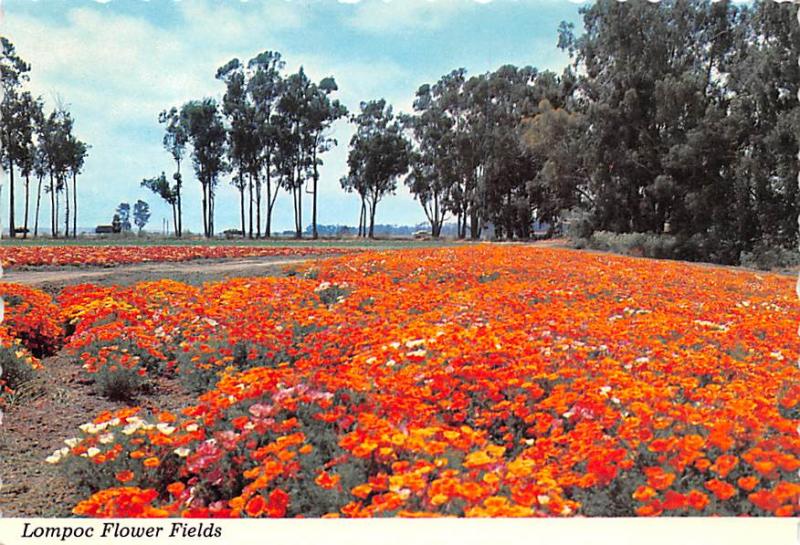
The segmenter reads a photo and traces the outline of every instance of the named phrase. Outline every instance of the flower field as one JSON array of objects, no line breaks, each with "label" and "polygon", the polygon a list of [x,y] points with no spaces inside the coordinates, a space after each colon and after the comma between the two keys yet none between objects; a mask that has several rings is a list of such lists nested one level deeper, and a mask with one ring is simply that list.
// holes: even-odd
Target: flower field
[{"label": "flower field", "polygon": [[256,257],[297,257],[309,255],[337,255],[359,251],[351,248],[321,247],[278,247],[189,245],[185,246],[143,246],[139,245],[123,246],[88,246],[75,245],[73,246],[11,246],[0,248],[0,262],[8,269],[42,266],[99,266],[108,267],[123,264],[154,262],[179,262],[203,259],[222,259]]},{"label": "flower field", "polygon": [[[130,400],[153,386],[154,376],[169,376],[197,398],[181,411],[149,411],[131,406],[97,415],[78,430],[64,430],[64,446],[42,461],[64,470],[86,493],[72,511],[81,516],[296,517],[455,516],[608,516],[709,515],[797,516],[800,497],[800,340],[797,336],[800,309],[792,278],[717,268],[525,246],[482,246],[361,253],[314,263],[289,277],[227,280],[198,287],[165,280],[126,287],[70,286],[53,300],[32,290],[17,293],[17,310],[0,334],[0,344],[30,360],[58,347],[80,365],[100,396]],[[15,286],[2,285],[3,295],[14,297]]]}]

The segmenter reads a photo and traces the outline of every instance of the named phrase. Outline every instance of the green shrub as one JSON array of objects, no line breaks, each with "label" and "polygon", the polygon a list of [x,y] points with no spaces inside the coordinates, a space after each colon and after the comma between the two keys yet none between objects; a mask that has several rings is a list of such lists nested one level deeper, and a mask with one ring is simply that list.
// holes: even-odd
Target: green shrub
[{"label": "green shrub", "polygon": [[26,357],[22,357],[18,354],[23,348],[18,345],[16,346],[0,346],[0,366],[2,369],[0,372],[0,383],[11,389],[17,388],[22,384],[31,380],[34,375],[34,370]]},{"label": "green shrub", "polygon": [[97,372],[93,374],[95,388],[98,393],[111,400],[130,400],[137,394],[147,389],[150,384],[146,375],[141,374],[140,368],[133,368],[125,367],[121,365],[110,364],[100,368]]},{"label": "green shrub", "polygon": [[597,231],[585,242],[586,246],[593,249],[613,252],[626,255],[664,259],[675,258],[679,246],[677,238],[671,235],[648,233],[616,233],[605,231]]},{"label": "green shrub", "polygon": [[739,261],[742,266],[763,270],[785,269],[800,265],[800,252],[794,248],[790,249],[779,246],[772,246],[762,243],[757,245],[749,252],[745,251],[741,252]]}]

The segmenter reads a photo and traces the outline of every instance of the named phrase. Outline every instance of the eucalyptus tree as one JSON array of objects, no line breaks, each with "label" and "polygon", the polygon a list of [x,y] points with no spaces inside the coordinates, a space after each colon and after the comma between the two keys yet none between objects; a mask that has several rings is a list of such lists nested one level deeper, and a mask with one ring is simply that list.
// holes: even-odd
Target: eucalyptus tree
[{"label": "eucalyptus tree", "polygon": [[154,193],[164,200],[172,208],[173,222],[173,230],[177,237],[177,188],[175,184],[171,186],[163,170],[160,176],[152,178],[143,179],[141,185]]},{"label": "eucalyptus tree", "polygon": [[21,102],[22,118],[23,122],[20,127],[20,135],[17,162],[20,171],[20,175],[24,177],[24,204],[23,227],[23,238],[27,238],[29,233],[30,192],[31,176],[34,170],[37,150],[36,135],[37,127],[43,115],[43,107],[41,99],[33,99],[29,93],[23,93]]},{"label": "eucalyptus tree", "polygon": [[346,116],[348,112],[345,106],[335,99],[331,99],[330,95],[339,89],[333,77],[328,77],[321,80],[319,84],[312,84],[307,95],[305,130],[310,133],[311,159],[312,169],[312,238],[318,239],[317,222],[317,208],[319,175],[318,166],[323,163],[319,156],[337,144],[336,140],[327,133],[334,122]]},{"label": "eucalyptus tree", "polygon": [[159,115],[159,123],[165,124],[165,133],[163,139],[163,148],[169,152],[175,162],[176,170],[173,175],[174,185],[176,215],[175,230],[176,236],[180,238],[182,234],[182,190],[183,180],[181,172],[181,163],[185,155],[189,139],[187,124],[187,120],[176,107],[162,111]]},{"label": "eucalyptus tree", "polygon": [[226,133],[216,100],[209,98],[199,100],[189,101],[182,106],[180,116],[185,122],[187,137],[192,146],[192,160],[196,175],[202,187],[203,196],[202,205],[204,236],[211,238],[214,234],[214,218],[216,189],[220,175],[227,171],[228,165],[225,160],[226,150]]},{"label": "eucalyptus tree", "polygon": [[[226,84],[226,91],[223,98],[222,111],[228,121],[229,126],[227,130],[228,152],[230,163],[235,172],[232,182],[240,194],[240,209],[241,231],[244,236],[247,232],[245,213],[245,196],[248,186],[245,176],[249,174],[250,199],[252,204],[252,176],[254,159],[258,151],[259,144],[257,136],[256,111],[249,100],[244,65],[236,58],[219,68],[215,77]],[[250,209],[250,235],[252,238],[252,205]]]},{"label": "eucalyptus tree", "polygon": [[48,151],[49,132],[51,128],[50,120],[42,114],[37,120],[36,127],[36,142],[33,166],[33,171],[37,179],[37,185],[36,202],[34,220],[34,237],[38,237],[42,190],[44,178],[51,172]]},{"label": "eucalyptus tree", "polygon": [[59,210],[60,196],[66,189],[66,174],[69,167],[68,144],[73,122],[70,114],[62,106],[50,113],[45,122],[45,126],[42,132],[42,145],[49,177],[49,183],[44,190],[50,194],[51,230],[51,235],[54,239],[59,236],[59,225],[60,215]]},{"label": "eucalyptus tree", "polygon": [[77,194],[77,177],[82,171],[88,152],[89,146],[85,143],[78,139],[73,135],[69,135],[67,142],[66,157],[66,166],[71,177],[72,181],[72,234],[73,238],[77,238],[77,205],[78,201]]},{"label": "eucalyptus tree", "polygon": [[403,128],[400,122],[395,116],[392,107],[383,99],[360,103],[360,114],[352,116],[352,121],[357,125],[356,132],[351,138],[348,159],[349,173],[343,184],[346,188],[353,182],[355,188],[363,188],[363,200],[368,208],[369,227],[367,233],[370,238],[374,238],[375,217],[378,203],[388,194],[392,194],[396,190],[398,178],[408,172],[411,144],[403,134]]},{"label": "eucalyptus tree", "polygon": [[[247,92],[255,110],[255,135],[259,146],[250,164],[250,175],[255,179],[256,229],[256,237],[261,238],[262,182],[261,174],[263,170],[266,193],[266,207],[265,236],[270,238],[272,226],[272,213],[278,193],[278,186],[273,187],[272,176],[275,169],[280,137],[280,124],[275,113],[284,85],[284,81],[281,72],[285,65],[280,53],[272,51],[264,51],[248,61],[250,76],[247,80]],[[253,236],[252,224],[249,228],[249,235]]]},{"label": "eucalyptus tree", "polygon": [[298,72],[287,77],[276,110],[279,140],[278,148],[279,156],[279,170],[281,177],[281,186],[292,195],[296,238],[302,238],[303,196],[303,188],[308,179],[313,177],[313,159],[316,143],[309,125],[309,113],[311,98],[314,92],[313,85],[301,67]]},{"label": "eucalyptus tree", "polygon": [[[16,52],[14,45],[6,37],[0,37],[0,86],[3,92],[3,97],[0,103],[0,119],[2,119],[2,130],[0,130],[0,159],[4,167],[8,169],[10,175],[9,192],[9,232],[11,237],[15,237],[15,187],[14,174],[15,166],[21,161],[27,146],[25,139],[26,127],[31,126],[26,114],[25,99],[30,100],[29,93],[20,94],[19,90],[22,84],[29,79],[30,65],[23,60]],[[2,186],[0,182],[0,195],[2,190]]]}]

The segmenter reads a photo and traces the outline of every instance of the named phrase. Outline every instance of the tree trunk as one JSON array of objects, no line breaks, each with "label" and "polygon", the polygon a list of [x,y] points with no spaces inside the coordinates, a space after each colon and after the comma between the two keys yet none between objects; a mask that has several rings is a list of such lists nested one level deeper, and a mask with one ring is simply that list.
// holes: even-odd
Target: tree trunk
[{"label": "tree trunk", "polygon": [[209,234],[208,213],[208,205],[207,186],[205,182],[201,182],[202,186],[203,194],[202,201],[203,217],[203,221],[204,237],[208,238]]},{"label": "tree trunk", "polygon": [[66,179],[64,182],[65,200],[65,238],[70,238],[70,200],[69,183]]},{"label": "tree trunk", "polygon": [[313,185],[312,208],[312,239],[318,239],[317,218],[317,204],[318,172],[318,168],[316,158],[316,147],[313,153]]},{"label": "tree trunk", "polygon": [[38,231],[41,201],[42,183],[43,176],[38,176],[37,199],[35,215],[34,237],[38,237]]},{"label": "tree trunk", "polygon": [[9,234],[10,238],[16,238],[15,219],[15,214],[14,171],[14,165],[13,160],[10,160],[9,165],[10,179],[9,198],[10,202],[9,221]]},{"label": "tree trunk", "polygon": [[173,231],[176,237],[178,236],[177,231],[177,215],[176,202],[172,202],[173,223]]},{"label": "tree trunk", "polygon": [[56,227],[56,188],[55,186],[52,171],[50,174],[50,184],[51,206],[51,235],[53,239],[57,236]]},{"label": "tree trunk", "polygon": [[359,221],[359,228],[358,237],[366,237],[366,224],[367,220],[366,199],[362,194],[361,199],[361,209]]},{"label": "tree trunk", "polygon": [[77,239],[77,194],[76,179],[77,173],[73,171],[73,208],[72,212],[73,216],[73,237]]},{"label": "tree trunk", "polygon": [[249,181],[248,185],[249,193],[248,191],[249,199],[249,215],[248,236],[249,240],[253,238],[253,175],[252,171],[248,175],[248,179]]},{"label": "tree trunk", "polygon": [[[256,184],[256,237],[261,239],[261,184],[259,179],[257,179]],[[271,224],[270,219],[271,211],[269,205],[271,194],[271,185],[269,172],[267,170],[267,204],[265,232],[265,237],[268,238],[270,237]]]},{"label": "tree trunk", "polygon": [[374,197],[370,205],[370,213],[369,234],[369,238],[374,240],[374,232],[375,218],[378,199]]},{"label": "tree trunk", "polygon": [[25,199],[24,218],[24,222],[23,229],[24,227],[23,237],[24,239],[28,239],[29,214],[30,188],[30,174],[26,172],[25,179]]},{"label": "tree trunk", "polygon": [[243,178],[241,169],[240,168],[239,175],[240,202],[241,214],[241,227],[242,237],[244,237],[246,232],[245,207],[245,187],[242,181]]},{"label": "tree trunk", "polygon": [[182,187],[182,180],[180,170],[180,162],[176,160],[177,166],[176,193],[177,201],[177,222],[175,226],[177,236],[179,239],[182,235],[182,195],[181,191]]}]

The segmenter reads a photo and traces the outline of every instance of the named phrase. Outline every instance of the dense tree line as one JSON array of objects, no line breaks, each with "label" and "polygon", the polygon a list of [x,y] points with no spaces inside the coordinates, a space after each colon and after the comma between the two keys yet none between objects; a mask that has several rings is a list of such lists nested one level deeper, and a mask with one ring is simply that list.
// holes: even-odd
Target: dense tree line
[{"label": "dense tree line", "polygon": [[[0,85],[3,91],[3,99],[0,105],[0,159],[9,176],[8,193],[9,197],[8,230],[12,238],[19,234],[26,239],[30,231],[30,220],[33,219],[33,235],[38,237],[42,196],[42,191],[50,195],[50,232],[54,238],[60,235],[60,213],[63,197],[64,223],[64,237],[77,237],[77,177],[82,171],[89,147],[73,135],[74,119],[61,103],[49,114],[45,113],[43,100],[23,88],[32,67],[18,55],[13,44],[6,38],[0,36]],[[21,181],[23,192],[23,207],[22,224],[18,220],[18,189]],[[31,207],[35,212],[31,219]],[[31,201],[35,196],[35,206]]]},{"label": "dense tree line", "polygon": [[312,238],[316,237],[320,157],[336,143],[330,136],[330,126],[348,113],[346,109],[332,94],[339,90],[334,79],[328,76],[316,84],[309,79],[302,67],[295,74],[283,75],[284,63],[280,52],[266,51],[244,63],[235,58],[217,70],[216,77],[226,87],[221,102],[211,98],[191,101],[161,113],[158,120],[165,125],[164,147],[174,158],[176,169],[170,183],[165,175],[143,180],[142,185],[149,188],[172,206],[176,235],[182,236],[181,164],[189,150],[196,177],[202,188],[202,210],[204,235],[209,237],[215,234],[214,217],[217,188],[221,177],[228,175],[239,194],[241,233],[251,238],[269,237],[272,231],[272,220],[276,199],[281,188],[292,195],[296,236],[301,238],[303,230],[303,198],[306,193],[311,195]]},{"label": "dense tree line", "polygon": [[500,237],[528,237],[534,220],[558,225],[567,210],[573,211],[571,225],[587,237],[592,231],[668,233],[681,257],[735,263],[743,252],[761,244],[797,246],[799,205],[797,163],[800,110],[798,99],[800,35],[793,6],[763,0],[750,5],[690,0],[654,3],[604,0],[581,9],[585,31],[578,36],[570,24],[560,25],[558,46],[569,53],[573,63],[560,75],[527,67],[502,66],[497,71],[468,78],[464,69],[452,71],[434,84],[418,88],[413,114],[404,120],[413,146],[406,183],[425,209],[435,237],[447,215],[456,219],[460,236],[476,238],[489,222]]}]

